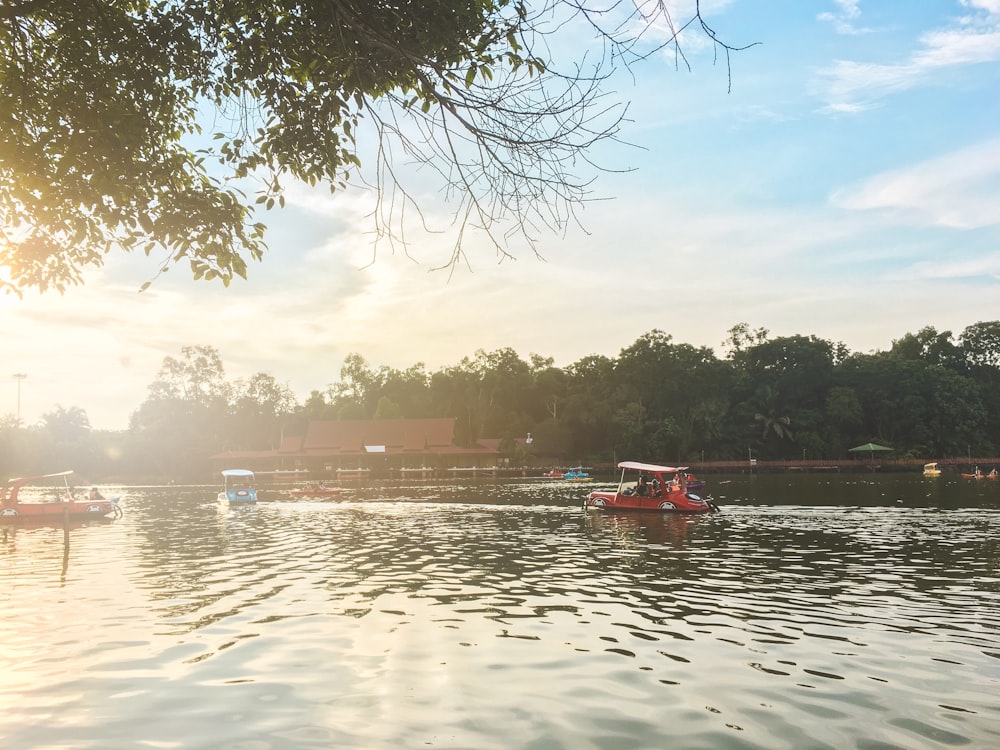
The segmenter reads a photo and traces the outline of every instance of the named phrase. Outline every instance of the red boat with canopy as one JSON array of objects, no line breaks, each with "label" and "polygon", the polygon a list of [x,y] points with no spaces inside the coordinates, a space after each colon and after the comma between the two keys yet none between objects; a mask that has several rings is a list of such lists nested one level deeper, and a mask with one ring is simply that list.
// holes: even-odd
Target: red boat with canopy
[{"label": "red boat with canopy", "polygon": [[712,499],[693,492],[688,485],[687,467],[671,467],[623,460],[617,467],[623,470],[617,490],[593,491],[587,497],[584,504],[586,508],[613,510],[636,510],[687,513],[707,513],[716,512],[720,509]]},{"label": "red boat with canopy", "polygon": [[[23,520],[37,520],[58,522],[70,519],[78,520],[88,518],[121,517],[123,513],[116,498],[106,499],[94,488],[89,492],[90,497],[80,500],[74,497],[66,478],[74,472],[70,470],[51,474],[10,479],[0,490],[0,522],[13,522]],[[63,486],[57,487],[50,484],[43,488],[50,492],[56,489],[61,495],[61,499],[52,501],[23,500],[19,498],[20,490],[26,485],[55,477],[63,477]]]}]

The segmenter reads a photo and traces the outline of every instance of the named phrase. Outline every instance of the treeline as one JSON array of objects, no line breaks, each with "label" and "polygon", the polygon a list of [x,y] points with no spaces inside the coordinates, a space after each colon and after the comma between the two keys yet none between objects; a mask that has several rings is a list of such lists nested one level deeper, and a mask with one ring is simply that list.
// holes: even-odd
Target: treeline
[{"label": "treeline", "polygon": [[661,330],[649,331],[614,357],[590,355],[566,367],[555,367],[552,358],[531,354],[526,361],[511,348],[478,352],[453,366],[429,373],[421,362],[405,370],[370,365],[359,353],[347,356],[334,383],[312,392],[303,404],[270,373],[228,381],[219,352],[211,347],[184,347],[179,358],[167,357],[144,402],[133,412],[128,431],[93,432],[83,409],[59,408],[33,427],[23,427],[10,414],[0,422],[0,475],[72,469],[91,477],[207,478],[209,456],[222,451],[277,448],[283,436],[301,434],[309,420],[455,417],[457,442],[468,446],[481,438],[501,438],[504,451],[517,461],[525,457],[514,441],[532,435],[530,454],[549,463],[599,463],[625,458],[684,463],[741,459],[842,459],[852,446],[872,440],[894,447],[894,456],[931,459],[996,454],[1000,441],[1000,320],[970,325],[958,336],[929,327],[894,340],[889,351],[851,353],[844,345],[811,336],[770,337],[768,331],[740,324],[729,330],[722,359],[710,348],[678,343]]}]

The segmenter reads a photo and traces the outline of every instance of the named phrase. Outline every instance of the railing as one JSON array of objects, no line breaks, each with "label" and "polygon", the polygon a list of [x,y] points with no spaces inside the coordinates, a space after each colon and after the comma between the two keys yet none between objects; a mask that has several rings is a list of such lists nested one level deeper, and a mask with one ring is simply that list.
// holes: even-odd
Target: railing
[{"label": "railing", "polygon": [[[877,455],[873,458],[868,456],[839,460],[755,460],[752,465],[748,459],[737,460],[693,462],[690,469],[696,473],[728,473],[777,472],[789,471],[798,472],[860,472],[881,471],[886,472],[922,470],[923,465],[930,462],[936,462],[940,468],[966,468],[977,466],[986,471],[995,466],[1000,467],[1000,457],[951,458],[945,459],[925,458],[890,458]],[[603,473],[612,473],[618,470],[611,464],[596,466],[597,471]]]}]

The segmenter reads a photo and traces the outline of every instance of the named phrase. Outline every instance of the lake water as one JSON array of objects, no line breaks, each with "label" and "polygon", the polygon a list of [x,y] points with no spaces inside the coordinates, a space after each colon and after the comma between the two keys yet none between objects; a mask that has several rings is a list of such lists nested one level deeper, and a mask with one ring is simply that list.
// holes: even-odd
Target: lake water
[{"label": "lake water", "polygon": [[0,748],[235,748],[517,748],[578,750],[656,748],[990,748],[1000,746],[1000,482],[898,475],[708,476],[708,488],[724,509],[712,516],[617,515],[581,509],[582,496],[594,486],[535,480],[390,484],[349,489],[335,502],[295,500],[280,490],[264,488],[257,506],[227,508],[215,503],[216,487],[121,487],[123,519],[70,527],[0,527]]}]

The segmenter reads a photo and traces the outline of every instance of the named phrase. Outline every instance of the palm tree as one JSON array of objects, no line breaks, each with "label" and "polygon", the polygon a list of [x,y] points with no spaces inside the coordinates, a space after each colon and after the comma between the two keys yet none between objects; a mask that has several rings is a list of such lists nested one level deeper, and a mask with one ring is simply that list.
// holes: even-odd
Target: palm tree
[{"label": "palm tree", "polygon": [[787,439],[794,442],[794,436],[790,427],[791,417],[778,414],[777,401],[777,395],[772,387],[764,385],[757,390],[755,401],[758,408],[754,415],[754,420],[762,425],[761,438],[765,440],[772,432],[780,439]]}]

